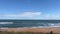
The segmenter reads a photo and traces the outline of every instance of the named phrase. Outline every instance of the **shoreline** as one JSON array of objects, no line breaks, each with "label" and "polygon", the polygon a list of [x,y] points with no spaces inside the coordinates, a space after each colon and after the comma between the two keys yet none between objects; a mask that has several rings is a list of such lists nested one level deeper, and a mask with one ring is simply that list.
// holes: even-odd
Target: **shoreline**
[{"label": "shoreline", "polygon": [[[51,26],[49,27],[45,26],[47,27],[42,26],[44,27],[15,27],[18,28],[60,28],[60,26],[56,27],[57,26],[53,27]],[[0,29],[9,29],[11,27],[0,27]],[[13,28],[14,28],[14,27],[13,26]]]}]

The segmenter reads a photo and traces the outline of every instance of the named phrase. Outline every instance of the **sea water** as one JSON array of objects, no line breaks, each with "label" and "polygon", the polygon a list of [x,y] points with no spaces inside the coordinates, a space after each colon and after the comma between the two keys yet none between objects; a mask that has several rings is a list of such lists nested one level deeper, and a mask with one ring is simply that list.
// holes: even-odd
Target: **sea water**
[{"label": "sea water", "polygon": [[5,27],[9,28],[13,28],[24,27],[22,28],[26,27],[39,28],[52,27],[60,27],[60,20],[0,20],[0,28],[4,28]]}]

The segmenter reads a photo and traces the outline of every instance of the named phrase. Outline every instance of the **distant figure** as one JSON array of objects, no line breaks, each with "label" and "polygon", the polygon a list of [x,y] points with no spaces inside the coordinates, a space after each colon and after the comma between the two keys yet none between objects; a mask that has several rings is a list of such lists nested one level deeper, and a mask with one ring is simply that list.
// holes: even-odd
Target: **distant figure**
[{"label": "distant figure", "polygon": [[50,33],[51,34],[53,34],[52,30]]}]

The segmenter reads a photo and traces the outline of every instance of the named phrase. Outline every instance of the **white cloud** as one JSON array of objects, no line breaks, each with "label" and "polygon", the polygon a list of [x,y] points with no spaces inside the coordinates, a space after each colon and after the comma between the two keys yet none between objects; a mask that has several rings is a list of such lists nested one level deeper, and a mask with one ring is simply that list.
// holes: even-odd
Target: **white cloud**
[{"label": "white cloud", "polygon": [[16,14],[0,14],[0,19],[23,19],[26,18],[24,19],[29,18],[33,18],[41,15],[41,12],[22,12],[24,13]]},{"label": "white cloud", "polygon": [[22,17],[33,17],[41,15],[41,12],[25,12],[19,15]]},{"label": "white cloud", "polygon": [[44,16],[44,19],[60,19],[60,15],[56,14],[51,14],[53,15],[50,14],[48,14]]}]

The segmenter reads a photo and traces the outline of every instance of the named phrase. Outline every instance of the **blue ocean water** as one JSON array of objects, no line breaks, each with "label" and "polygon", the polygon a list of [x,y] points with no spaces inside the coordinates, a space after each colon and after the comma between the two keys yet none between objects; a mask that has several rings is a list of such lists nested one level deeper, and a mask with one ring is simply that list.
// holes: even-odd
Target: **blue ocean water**
[{"label": "blue ocean water", "polygon": [[60,20],[0,20],[0,28],[3,27],[3,28],[6,27],[11,28],[24,27],[60,27]]}]

